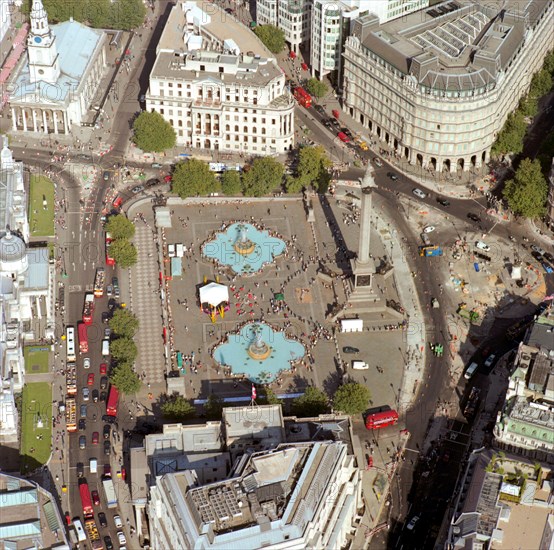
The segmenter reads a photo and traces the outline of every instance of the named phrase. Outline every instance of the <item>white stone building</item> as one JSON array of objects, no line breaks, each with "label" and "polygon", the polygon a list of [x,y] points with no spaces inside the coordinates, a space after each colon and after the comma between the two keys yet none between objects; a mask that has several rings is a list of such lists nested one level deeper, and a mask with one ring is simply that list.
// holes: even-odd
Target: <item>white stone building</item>
[{"label": "white stone building", "polygon": [[99,87],[106,66],[106,34],[102,31],[91,28],[72,20],[51,26],[41,0],[33,0],[30,16],[31,29],[28,37],[27,58],[14,73],[14,77],[9,86],[12,126],[13,132],[26,132],[54,134],[70,134],[72,125],[80,126],[84,121],[93,99]]},{"label": "white stone building", "polygon": [[467,171],[488,161],[491,147],[508,116],[528,89],[533,75],[541,68],[547,52],[554,47],[554,3],[535,0],[497,2],[481,4],[466,0],[445,1],[428,9],[382,24],[373,16],[364,16],[355,22],[351,36],[347,39],[344,56],[344,110],[369,130],[369,134],[385,142],[401,157],[432,171]]},{"label": "white stone building", "polygon": [[[11,4],[10,0],[0,0],[0,42],[3,40],[11,26]],[[5,52],[0,52],[0,56],[4,56]]]},{"label": "white stone building", "polygon": [[29,236],[29,225],[27,215],[27,198],[23,178],[23,163],[14,161],[4,136],[4,143],[0,155],[0,442],[17,441],[18,417],[13,394],[21,391],[25,382],[25,371],[23,353],[23,345],[26,340],[36,340],[53,337],[53,313],[50,301],[53,276],[49,261],[47,248],[27,248]]},{"label": "white stone building", "polygon": [[157,58],[151,71],[146,98],[146,110],[159,112],[175,128],[178,145],[198,149],[259,155],[279,154],[294,148],[294,101],[285,83],[285,75],[258,39],[232,20],[222,22],[219,18],[223,14],[204,11],[194,2],[184,2],[173,7],[157,49]]}]

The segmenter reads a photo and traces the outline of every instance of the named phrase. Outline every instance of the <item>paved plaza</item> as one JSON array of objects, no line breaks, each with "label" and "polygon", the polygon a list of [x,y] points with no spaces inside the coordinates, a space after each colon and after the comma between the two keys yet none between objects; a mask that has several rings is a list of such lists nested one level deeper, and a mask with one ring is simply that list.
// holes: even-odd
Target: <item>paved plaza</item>
[{"label": "paved plaza", "polygon": [[[332,393],[342,381],[341,363],[346,365],[346,374],[371,388],[373,405],[397,405],[404,364],[405,333],[401,330],[385,330],[389,323],[383,314],[361,315],[365,323],[365,332],[341,334],[336,323],[329,316],[335,303],[344,303],[347,282],[338,276],[331,281],[317,276],[321,268],[340,274],[357,247],[359,224],[353,209],[347,208],[339,201],[321,204],[316,199],[313,204],[315,222],[308,223],[304,202],[296,198],[285,197],[269,200],[201,202],[175,200],[169,207],[173,227],[162,230],[166,245],[181,243],[186,247],[182,275],[167,282],[166,291],[160,296],[158,281],[160,269],[155,239],[162,232],[154,231],[154,217],[151,202],[133,210],[137,228],[135,240],[139,253],[138,265],[131,270],[132,308],[140,319],[138,372],[143,372],[155,396],[165,392],[164,376],[166,368],[163,351],[163,326],[172,327],[173,356],[169,367],[177,375],[176,352],[183,353],[182,392],[190,399],[204,399],[211,393],[224,397],[250,397],[252,382],[240,376],[232,376],[212,358],[212,350],[248,321],[265,321],[291,338],[297,338],[306,348],[308,354],[289,372],[283,373],[270,385],[276,394],[298,393],[313,384]],[[200,248],[223,228],[236,221],[253,223],[287,241],[286,254],[256,274],[241,276],[226,267],[202,257]],[[217,315],[214,322],[199,307],[198,290],[206,281],[217,281],[229,287],[230,299],[229,309],[222,318]],[[393,285],[380,285],[377,277],[376,290],[384,303],[387,299],[398,299]],[[386,252],[376,234],[371,244],[376,260]],[[365,360],[371,367],[363,372],[350,369],[353,358]],[[359,347],[360,353],[353,356],[342,353],[342,346]],[[163,299],[169,318],[163,321],[161,307]],[[274,300],[277,293],[283,293],[284,303]],[[165,262],[167,252],[165,246],[159,260]]]}]

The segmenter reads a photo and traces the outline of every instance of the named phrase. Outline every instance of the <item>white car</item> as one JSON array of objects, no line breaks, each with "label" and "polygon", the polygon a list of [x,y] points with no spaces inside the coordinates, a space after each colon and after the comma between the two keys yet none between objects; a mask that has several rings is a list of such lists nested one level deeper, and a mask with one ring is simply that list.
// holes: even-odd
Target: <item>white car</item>
[{"label": "white car", "polygon": [[90,368],[91,362],[90,363],[90,358],[86,357],[83,360],[83,365],[84,369],[86,369]]},{"label": "white car", "polygon": [[414,516],[407,525],[406,528],[411,531],[412,530],[413,530],[416,524],[419,520],[420,519],[419,516]]},{"label": "white car", "polygon": [[90,396],[90,392],[89,388],[85,387],[82,388],[82,393],[83,401],[89,401]]},{"label": "white car", "polygon": [[492,354],[488,356],[484,363],[485,368],[486,367],[490,367],[493,363],[495,359],[495,354]]},{"label": "white car", "polygon": [[426,233],[430,233],[436,230],[435,226],[428,226],[424,228],[423,232]]},{"label": "white car", "polygon": [[113,520],[114,518],[114,523],[117,529],[122,527],[122,523],[121,519],[119,515],[114,515]]},{"label": "white car", "polygon": [[414,188],[412,191],[413,194],[417,197],[423,199],[425,199],[427,195],[425,192],[418,188]]},{"label": "white car", "polygon": [[490,246],[485,243],[486,242],[481,241],[477,241],[475,244],[476,248],[477,248],[484,251],[490,251]]},{"label": "white car", "polygon": [[125,545],[126,543],[126,538],[123,532],[122,531],[118,531],[117,534],[118,540],[120,545]]},{"label": "white car", "polygon": [[531,249],[539,254],[544,255],[546,251],[539,246],[533,244],[533,245],[530,246]]},{"label": "white car", "polygon": [[168,256],[171,258],[176,256],[176,249],[175,244],[168,244]]}]

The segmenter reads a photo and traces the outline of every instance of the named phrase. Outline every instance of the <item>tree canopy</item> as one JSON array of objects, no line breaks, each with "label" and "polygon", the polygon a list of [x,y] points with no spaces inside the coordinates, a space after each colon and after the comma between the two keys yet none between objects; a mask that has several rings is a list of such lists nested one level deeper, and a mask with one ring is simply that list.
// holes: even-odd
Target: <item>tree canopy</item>
[{"label": "tree canopy", "polygon": [[348,382],[338,387],[333,398],[333,407],[336,411],[340,411],[346,414],[351,415],[359,414],[367,409],[371,395],[369,389],[365,386],[356,382]]},{"label": "tree canopy", "polygon": [[133,266],[137,261],[137,251],[134,245],[126,239],[113,240],[110,246],[110,254],[121,268],[127,268]]},{"label": "tree canopy", "polygon": [[176,394],[169,397],[167,400],[162,403],[161,408],[162,414],[167,418],[173,420],[185,420],[194,417],[196,413],[195,407],[181,395]]},{"label": "tree canopy", "polygon": [[262,42],[272,53],[277,54],[283,50],[285,46],[285,36],[284,31],[272,25],[259,25],[253,29],[255,33]]},{"label": "tree canopy", "polygon": [[261,388],[258,392],[257,402],[260,404],[268,404],[272,405],[279,404],[283,405],[283,401],[277,397],[271,388],[267,387],[268,388]]},{"label": "tree canopy", "polygon": [[204,406],[205,413],[207,418],[211,420],[220,420],[222,417],[222,412],[224,405],[223,398],[216,394],[210,394],[207,399],[207,401]]},{"label": "tree canopy", "polygon": [[523,139],[526,133],[527,125],[524,119],[524,115],[519,109],[509,115],[492,148],[491,151],[494,155],[502,155],[511,153],[518,154],[523,150]]},{"label": "tree canopy", "polygon": [[239,171],[234,170],[227,170],[222,174],[221,179],[221,188],[223,193],[228,196],[231,196],[240,194],[242,187],[241,179]]},{"label": "tree canopy", "polygon": [[133,124],[134,135],[133,136],[133,142],[142,150],[146,152],[162,152],[175,146],[176,140],[176,134],[171,124],[164,119],[163,116],[156,112],[143,111],[138,115]]},{"label": "tree canopy", "polygon": [[132,312],[127,309],[121,308],[117,308],[114,312],[112,317],[109,322],[109,326],[114,333],[119,337],[132,338],[138,329],[139,325],[139,320]]},{"label": "tree canopy", "polygon": [[131,364],[127,363],[122,363],[116,365],[112,370],[110,377],[110,381],[122,394],[133,394],[139,391],[142,385],[140,378],[133,369]]},{"label": "tree canopy", "polygon": [[125,363],[132,365],[137,357],[138,351],[136,345],[132,339],[128,337],[120,337],[110,342],[110,353],[113,359],[118,363]]},{"label": "tree canopy", "polygon": [[310,94],[318,99],[322,98],[327,94],[328,90],[328,86],[323,82],[316,78],[310,78],[306,84],[306,89]]},{"label": "tree canopy", "polygon": [[122,214],[117,214],[119,215],[110,216],[106,225],[106,231],[110,233],[112,239],[130,239],[134,236],[135,232],[135,226],[126,216]]},{"label": "tree canopy", "polygon": [[310,386],[306,388],[304,395],[293,400],[292,405],[293,414],[299,417],[313,417],[328,412],[329,407],[327,395],[321,390],[314,386]]},{"label": "tree canopy", "polygon": [[[87,24],[94,28],[104,28],[130,30],[139,26],[143,23],[146,12],[146,9],[142,0],[43,0],[44,7],[48,14],[49,21],[54,23],[66,21],[72,17],[77,21]],[[33,0],[28,0],[24,6],[24,12],[29,14]]]},{"label": "tree canopy", "polygon": [[302,147],[299,152],[299,160],[297,170],[297,178],[302,182],[302,186],[308,187],[312,186],[322,193],[326,193],[331,177],[329,170],[332,164],[323,146],[319,145],[317,146],[310,146]]},{"label": "tree canopy", "polygon": [[198,159],[192,158],[184,162],[178,163],[175,168],[173,174],[172,185],[173,191],[183,198],[206,195],[215,192],[219,187],[217,180],[213,172],[211,172],[207,163]]},{"label": "tree canopy", "polygon": [[522,160],[515,173],[514,179],[508,180],[506,183],[503,194],[511,210],[517,215],[529,218],[536,218],[540,217],[544,214],[548,190],[548,185],[542,173],[539,159],[532,160],[527,158]]},{"label": "tree canopy", "polygon": [[242,178],[243,188],[243,193],[247,196],[260,197],[280,187],[283,179],[284,169],[283,165],[278,161],[271,157],[264,157],[255,159],[249,170],[244,173]]}]

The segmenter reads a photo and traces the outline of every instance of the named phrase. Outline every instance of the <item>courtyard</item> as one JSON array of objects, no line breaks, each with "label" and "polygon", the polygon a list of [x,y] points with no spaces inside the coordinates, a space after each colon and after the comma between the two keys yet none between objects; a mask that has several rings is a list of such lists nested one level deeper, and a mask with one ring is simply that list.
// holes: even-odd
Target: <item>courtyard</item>
[{"label": "courtyard", "polygon": [[29,219],[29,223],[32,237],[47,237],[54,236],[54,195],[55,191],[53,182],[45,176],[32,175],[30,181]]}]

